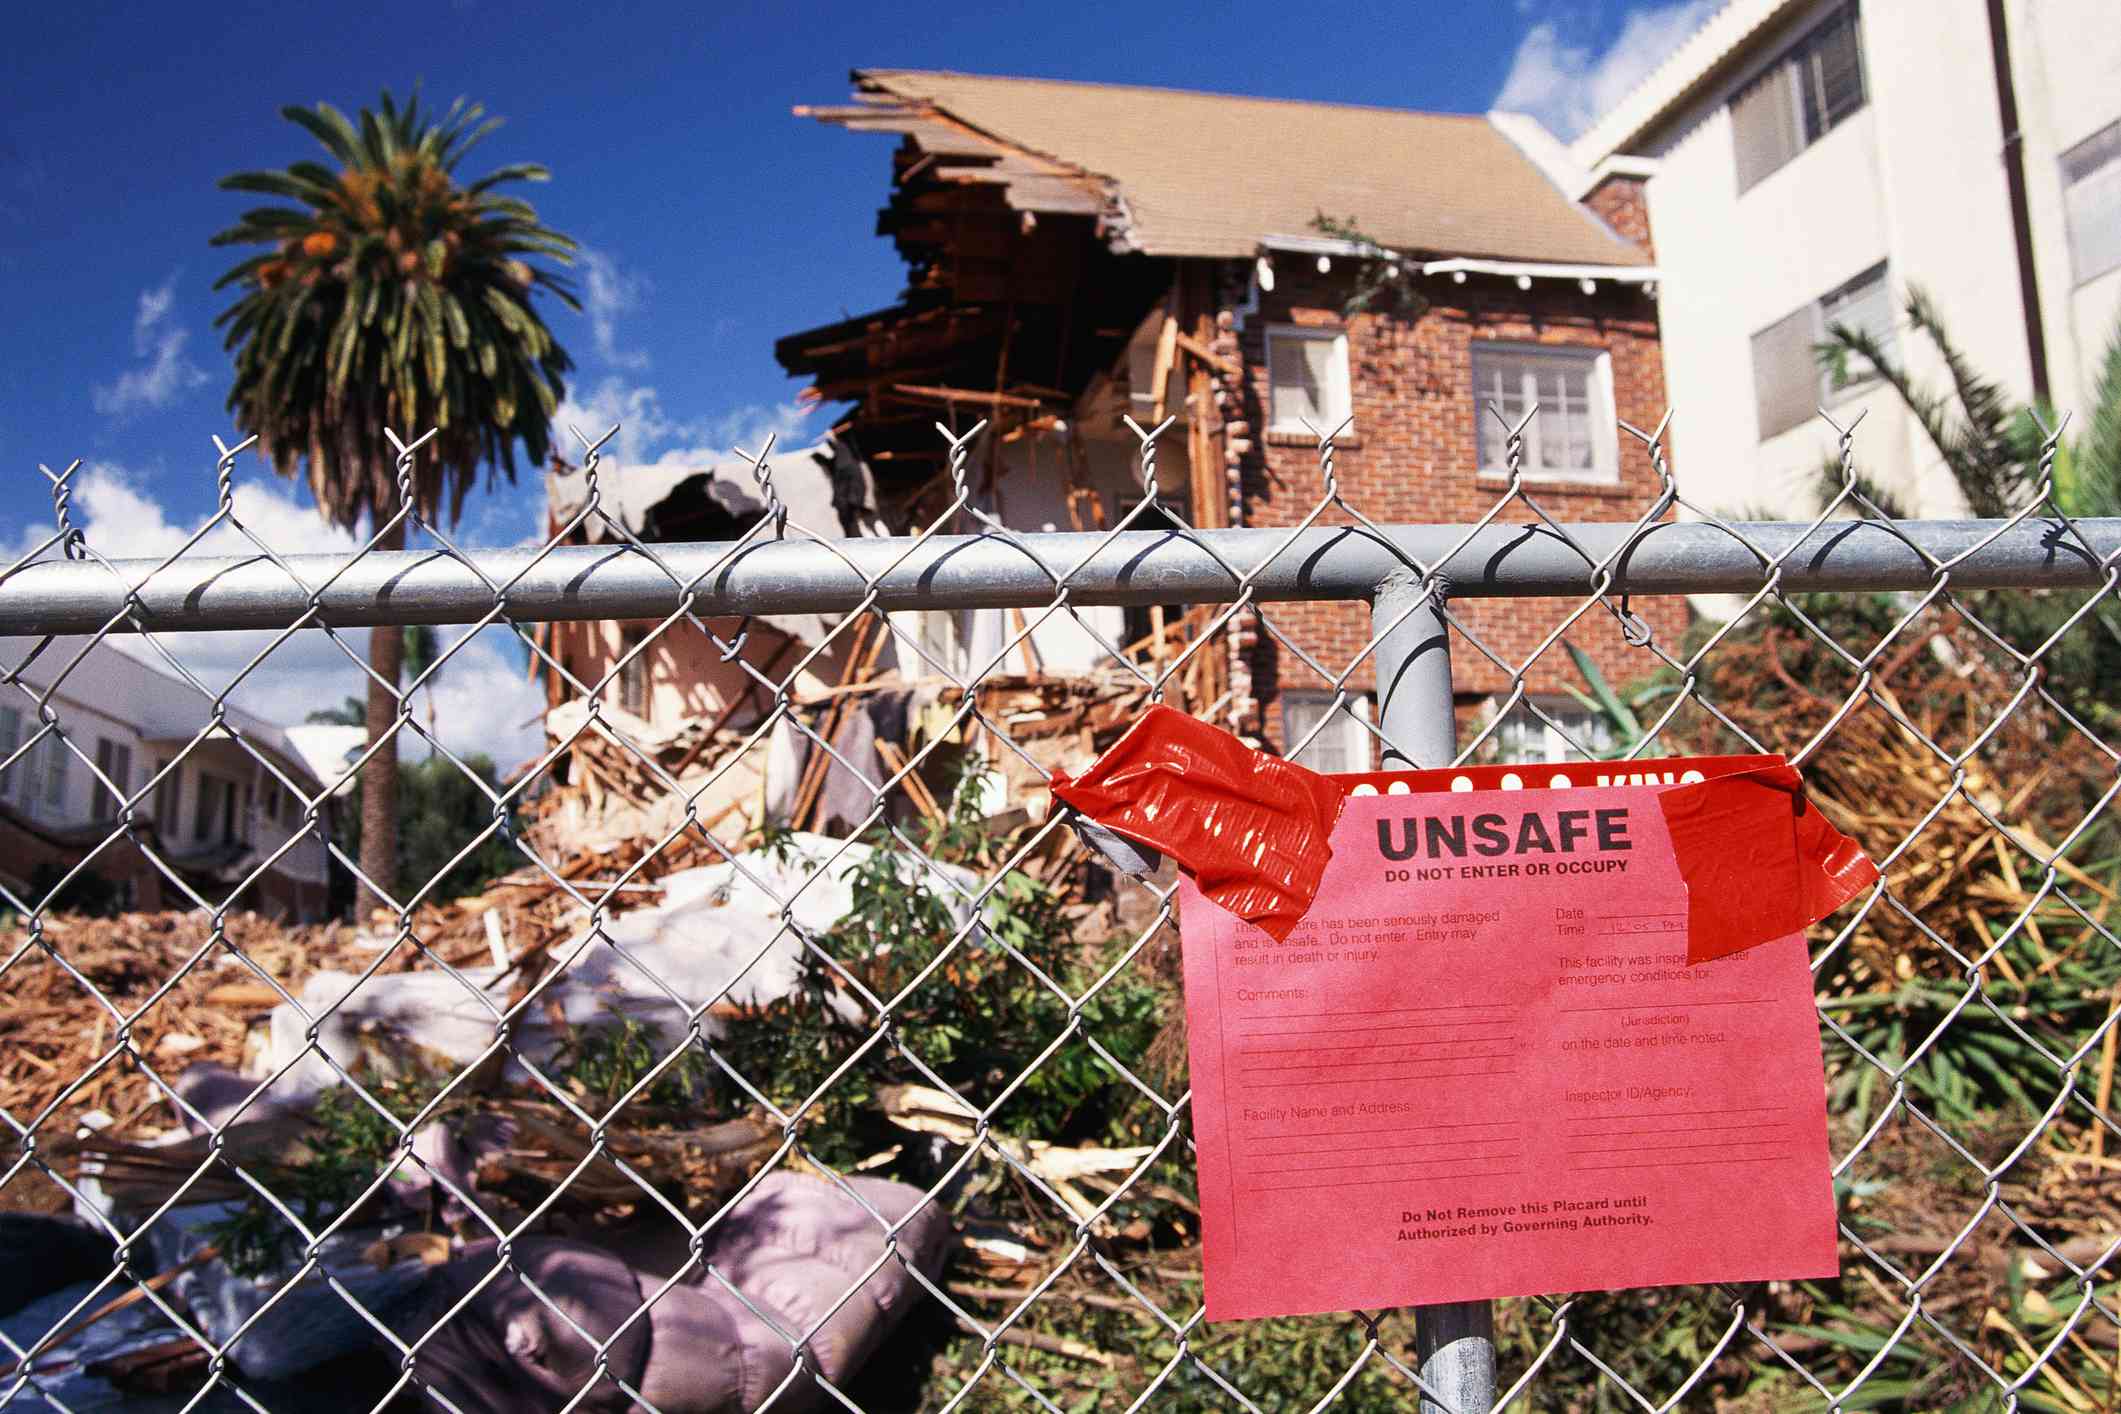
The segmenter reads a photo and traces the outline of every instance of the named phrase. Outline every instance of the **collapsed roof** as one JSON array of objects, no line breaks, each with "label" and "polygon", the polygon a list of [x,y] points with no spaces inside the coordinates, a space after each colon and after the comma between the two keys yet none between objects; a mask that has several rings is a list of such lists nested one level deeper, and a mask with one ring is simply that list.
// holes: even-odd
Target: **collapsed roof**
[{"label": "collapsed roof", "polygon": [[854,103],[794,110],[845,129],[899,134],[889,201],[876,222],[908,264],[908,287],[897,305],[782,338],[775,355],[790,373],[811,378],[810,397],[859,403],[852,430],[883,486],[899,491],[933,474],[943,455],[933,425],[1000,415],[1017,422],[1062,412],[1117,358],[1154,304],[1174,293],[1174,264],[1186,271],[1181,303],[1195,315],[1218,302],[1221,274],[1274,242],[1300,238],[1321,214],[1352,222],[1380,245],[1423,255],[1641,269],[1647,257],[1576,202],[1491,118],[1215,95],[1123,86],[883,69],[854,71]]},{"label": "collapsed roof", "polygon": [[[1643,265],[1647,257],[1571,199],[1489,117],[1234,96],[1143,87],[878,68],[854,71],[855,105],[797,111],[854,130],[900,132],[946,179],[995,185],[1013,212],[1097,217],[1115,247],[1155,256],[1250,258],[1265,237],[1306,233],[1319,213],[1355,221],[1369,238],[1389,248],[1439,254],[1560,263]],[[910,213],[896,200],[879,225],[906,249]]]},{"label": "collapsed roof", "polygon": [[[751,461],[740,456],[709,464],[661,461],[641,464],[605,463],[598,475],[598,505],[603,515],[586,518],[578,531],[585,544],[618,538],[612,523],[649,542],[737,539],[768,512],[766,493]],[[874,530],[875,507],[868,469],[842,442],[830,437],[806,449],[772,453],[767,464],[775,497],[795,525],[818,536],[857,535]],[[580,469],[557,460],[547,472],[548,505],[556,523],[572,521],[588,503],[588,484]]]}]

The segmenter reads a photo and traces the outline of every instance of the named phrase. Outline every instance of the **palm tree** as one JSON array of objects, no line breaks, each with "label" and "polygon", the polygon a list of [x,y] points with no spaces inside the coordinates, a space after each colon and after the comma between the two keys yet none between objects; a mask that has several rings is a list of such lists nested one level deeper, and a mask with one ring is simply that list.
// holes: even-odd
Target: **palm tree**
[{"label": "palm tree", "polygon": [[[1909,285],[1904,310],[1907,324],[1937,351],[1951,385],[1948,392],[1919,385],[1887,344],[1867,329],[1836,322],[1814,352],[1837,386],[1851,381],[1856,359],[1894,389],[1951,475],[1972,513],[1983,518],[2009,517],[2039,493],[2044,430],[2060,423],[2055,409],[2016,406],[2002,389],[1978,370],[1955,343],[1931,297],[1919,286]],[[2106,516],[2121,510],[2121,327],[2116,328],[2105,351],[2087,415],[2076,438],[2057,444],[2051,495],[2055,508],[2070,516]],[[1843,474],[1839,461],[1830,458],[1820,471],[1820,495],[1829,501],[1841,489]],[[1859,478],[1859,488],[1882,510],[1897,517],[1906,514],[1887,490]]]},{"label": "palm tree", "polygon": [[[1849,381],[1857,358],[1895,391],[1946,468],[1972,513],[1983,518],[2007,518],[2040,499],[2039,513],[2053,511],[2072,517],[2121,515],[2121,325],[2111,334],[2087,410],[2074,437],[2057,439],[2049,472],[2043,472],[2049,430],[2061,425],[2055,409],[2020,406],[1972,363],[1951,337],[1939,310],[1923,288],[1909,286],[1904,307],[1907,324],[1936,350],[1951,386],[1942,391],[1917,383],[1891,347],[1868,330],[1836,322],[1814,351],[1821,365],[1838,384]],[[2107,728],[2117,720],[2109,686],[2121,676],[2121,607],[2107,596],[2045,657],[2048,684],[2081,720]],[[2046,641],[2083,602],[2075,594],[1992,592],[1984,597],[1984,617],[1990,628],[2024,652]],[[1901,519],[1910,513],[1890,491],[1858,473],[1857,489],[1883,514]],[[1837,459],[1827,459],[1815,483],[1821,506],[1840,494],[1845,474]]]},{"label": "palm tree", "polygon": [[[571,285],[530,259],[542,256],[569,264],[577,243],[541,225],[531,205],[496,189],[549,176],[543,167],[517,163],[459,185],[455,169],[474,144],[499,124],[460,100],[438,119],[421,112],[417,94],[400,109],[388,93],[352,121],[327,104],[281,111],[320,142],[333,162],[297,161],[283,170],[238,173],[219,183],[224,190],[259,193],[286,203],[249,210],[212,244],[266,246],[225,273],[214,288],[236,287],[241,297],[217,318],[236,361],[228,408],[281,476],[303,467],[320,511],[348,528],[367,518],[378,550],[403,549],[406,513],[454,520],[478,476],[514,478],[516,442],[534,467],[550,457],[550,425],[572,364],[531,302],[540,288],[578,310]],[[363,773],[360,869],[382,891],[395,889],[398,768],[395,729],[408,711],[397,690],[405,638],[372,631],[365,727],[380,747]],[[432,427],[438,435],[418,453],[404,505],[386,427],[410,440]]]}]

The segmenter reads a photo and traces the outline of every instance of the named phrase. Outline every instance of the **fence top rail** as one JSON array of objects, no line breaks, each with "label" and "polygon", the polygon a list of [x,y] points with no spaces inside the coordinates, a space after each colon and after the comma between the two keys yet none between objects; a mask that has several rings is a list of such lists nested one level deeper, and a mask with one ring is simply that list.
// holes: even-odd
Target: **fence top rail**
[{"label": "fence top rail", "polygon": [[1444,575],[1453,598],[1571,596],[1591,591],[1600,565],[1613,574],[1602,590],[1640,595],[1755,592],[1772,578],[1783,592],[1920,590],[1946,579],[1954,589],[2091,588],[2121,577],[2121,519],[2028,517],[2010,521],[1958,520],[1527,525],[1339,527],[870,537],[828,541],[799,536],[748,541],[480,550],[459,555],[439,550],[320,555],[179,558],[175,561],[41,559],[0,574],[0,635],[284,628],[298,620],[340,626],[470,623],[500,610],[517,622],[664,617],[686,604],[698,616],[846,612],[866,603],[883,610],[1045,607],[1063,578],[1074,605],[1231,602],[1248,584],[1256,601],[1370,599],[1384,579],[1413,570]]}]

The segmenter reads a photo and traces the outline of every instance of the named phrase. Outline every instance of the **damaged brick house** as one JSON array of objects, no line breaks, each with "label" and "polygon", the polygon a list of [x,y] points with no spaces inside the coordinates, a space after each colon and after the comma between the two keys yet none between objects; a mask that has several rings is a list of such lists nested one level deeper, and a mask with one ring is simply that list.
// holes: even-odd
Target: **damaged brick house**
[{"label": "damaged brick house", "polygon": [[[1665,404],[1652,259],[1638,178],[1618,170],[1581,179],[1543,128],[1513,114],[1453,115],[935,72],[856,70],[852,104],[797,108],[797,114],[856,131],[896,134],[889,199],[877,221],[908,264],[908,289],[894,306],[781,339],[776,356],[822,400],[852,403],[833,434],[869,470],[883,523],[900,530],[924,525],[950,492],[936,422],[991,425],[975,455],[977,503],[1014,529],[1095,529],[1113,524],[1141,499],[1135,439],[1120,419],[1178,419],[1159,444],[1159,498],[1197,527],[1299,523],[1324,496],[1313,428],[1343,424],[1336,461],[1342,495],[1376,522],[1472,522],[1504,491],[1503,436],[1486,403],[1515,420],[1536,400],[1542,409],[1526,437],[1526,486],[1557,521],[1631,519],[1654,500],[1655,478],[1639,447],[1622,447],[1615,420],[1654,426]],[[1202,711],[1278,747],[1311,731],[1334,702],[1330,685],[1249,618],[1209,653],[1189,695]],[[1095,665],[1111,644],[1170,654],[1211,612],[1113,610],[1050,618],[1033,633],[1025,660],[1052,672]],[[1002,662],[1019,619],[983,612],[893,616],[923,655],[960,671]],[[1317,661],[1338,671],[1369,639],[1363,605],[1270,605],[1274,628]],[[1565,601],[1464,601],[1458,611],[1499,658],[1521,664],[1573,606]],[[1462,722],[1509,706],[1511,673],[1463,642],[1453,649]],[[1558,648],[1533,662],[1523,685],[1544,712],[1586,739],[1599,731],[1563,690],[1581,682]],[[1367,253],[1387,249],[1417,297],[1410,308],[1346,313]],[[1613,614],[1588,613],[1569,634],[1615,682],[1639,675],[1646,656],[1625,644]],[[1373,738],[1358,722],[1333,719],[1305,755],[1326,770],[1368,766]],[[1558,759],[1563,738],[1519,706],[1494,738],[1515,759]],[[1686,609],[1668,600],[1646,611],[1660,642],[1675,647]],[[1355,714],[1368,716],[1375,680],[1366,661],[1347,680]],[[1321,212],[1353,226],[1373,247],[1318,234]]]}]

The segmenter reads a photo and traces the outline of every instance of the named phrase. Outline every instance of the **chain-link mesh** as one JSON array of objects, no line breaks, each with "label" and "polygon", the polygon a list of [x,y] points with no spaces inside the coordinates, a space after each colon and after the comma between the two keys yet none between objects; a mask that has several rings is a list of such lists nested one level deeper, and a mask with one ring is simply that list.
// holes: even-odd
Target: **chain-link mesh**
[{"label": "chain-link mesh", "polygon": [[[57,527],[0,585],[62,560],[103,575],[120,605],[94,632],[15,641],[0,793],[14,929],[0,965],[0,1076],[9,1149],[0,1194],[24,1255],[0,1334],[12,1366],[0,1405],[88,1409],[125,1393],[182,1407],[733,1408],[1404,1409],[1422,1392],[1411,1312],[1204,1325],[1171,875],[1126,876],[1077,841],[1041,783],[1109,743],[1149,701],[1169,701],[1313,761],[1361,770],[1392,746],[1373,700],[1382,618],[1352,656],[1262,585],[1317,527],[1337,527],[1442,596],[1460,690],[1460,761],[1784,751],[1884,877],[1812,936],[1843,1252],[1840,1281],[1557,1295],[1497,1305],[1498,1409],[2116,1409],[2121,1141],[2112,1100],[2121,982],[2110,682],[2120,567],[2054,497],[2053,436],[2023,508],[1948,553],[1895,531],[1927,568],[1924,588],[1794,588],[1823,531],[1850,517],[1892,523],[1862,492],[1852,429],[1841,432],[1841,482],[1805,535],[1767,534],[1682,497],[1657,430],[1626,429],[1657,490],[1596,553],[1550,510],[1522,455],[1531,413],[1507,429],[1508,484],[1428,562],[1343,493],[1331,433],[1319,438],[1319,495],[1287,526],[1197,534],[1157,473],[1160,428],[1139,427],[1139,499],[1096,537],[1031,534],[1009,524],[975,474],[986,427],[942,427],[946,467],[909,534],[868,545],[804,518],[776,488],[771,444],[746,457],[760,511],[704,564],[612,513],[603,438],[582,440],[571,510],[531,554],[473,554],[409,509],[342,558],[284,557],[237,514],[233,448],[217,442],[218,510],[187,544],[159,563],[106,561],[70,517],[71,468],[49,476]],[[391,735],[470,798],[427,844],[430,876],[370,879],[348,834],[373,741],[317,774],[279,729],[238,708],[246,683],[299,635],[325,638],[369,681],[365,636],[324,609],[395,527],[483,587],[435,658],[392,692]],[[550,703],[543,753],[505,776],[444,744],[419,697],[470,643],[519,641]],[[147,606],[217,530],[255,551],[244,573],[302,607],[257,635],[246,665],[207,683]],[[1085,567],[1149,529],[1212,560],[1222,589],[1119,631],[1080,601]],[[1527,526],[1581,552],[1573,591],[1507,602],[1507,634],[1437,568],[1497,526]],[[1699,608],[1629,592],[1630,556],[1675,516],[1706,523],[1754,563],[1747,590]],[[666,580],[660,616],[614,622],[588,589],[573,623],[530,622],[511,601],[553,556],[580,545]],[[1044,587],[1016,602],[885,593],[909,559],[943,535],[973,534],[1034,566]],[[803,543],[862,587],[821,617],[797,585],[724,615],[709,591],[753,555]],[[828,1260],[760,1277],[758,1211],[795,1175],[847,1231]],[[1961,567],[2029,524],[2097,583],[2031,573],[2017,589],[1961,588]],[[121,737],[101,667],[122,646],[191,722]],[[353,888],[383,901],[353,926],[313,920]],[[1062,666],[1044,661],[1062,626],[1095,650]],[[423,439],[394,439],[401,488],[418,475]]]}]

